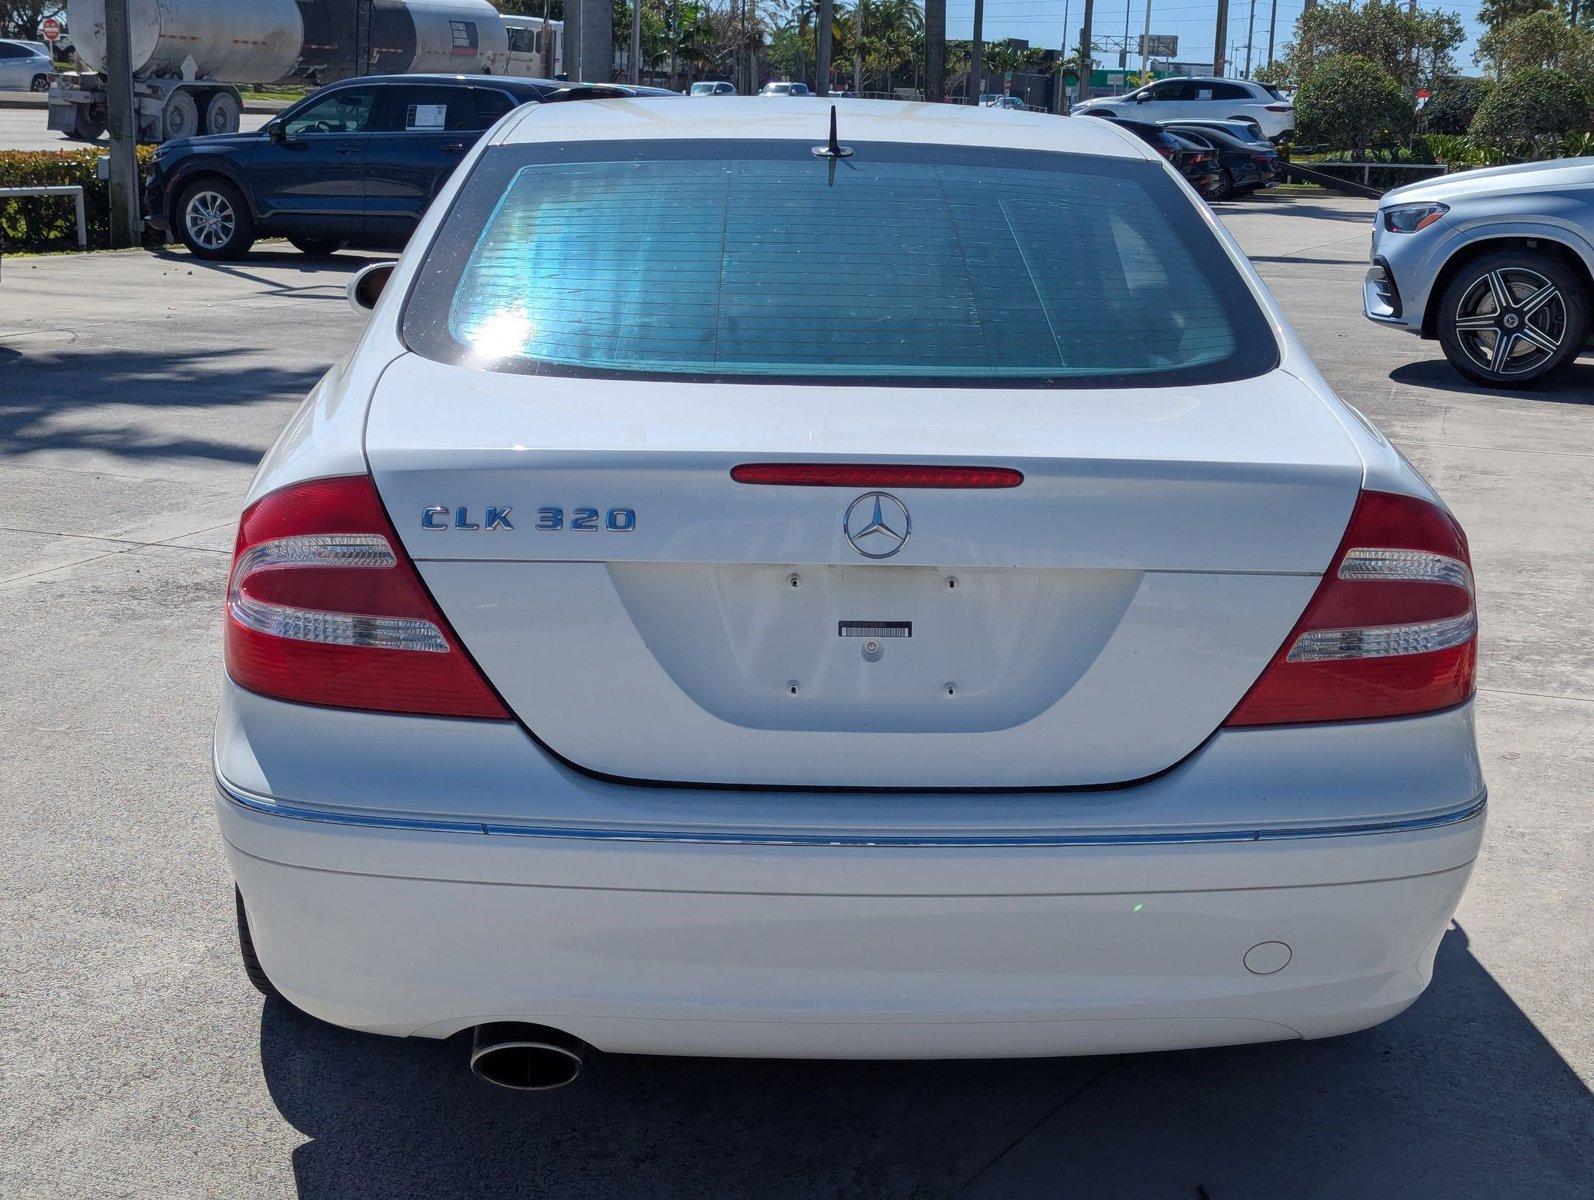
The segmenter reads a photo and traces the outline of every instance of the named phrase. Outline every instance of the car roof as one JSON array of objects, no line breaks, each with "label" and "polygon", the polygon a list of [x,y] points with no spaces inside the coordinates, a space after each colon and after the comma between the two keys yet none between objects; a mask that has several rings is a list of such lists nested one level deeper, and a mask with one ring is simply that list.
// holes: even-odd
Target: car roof
[{"label": "car roof", "polygon": [[828,135],[830,108],[836,108],[840,142],[898,142],[933,145],[970,145],[1143,159],[1153,157],[1138,139],[1111,127],[1111,123],[1010,110],[1001,112],[977,106],[809,96],[772,109],[752,97],[734,96],[708,110],[678,104],[679,97],[607,99],[531,108],[499,132],[499,143],[520,144],[559,139],[593,140],[674,139],[690,140],[808,138],[821,145]]}]

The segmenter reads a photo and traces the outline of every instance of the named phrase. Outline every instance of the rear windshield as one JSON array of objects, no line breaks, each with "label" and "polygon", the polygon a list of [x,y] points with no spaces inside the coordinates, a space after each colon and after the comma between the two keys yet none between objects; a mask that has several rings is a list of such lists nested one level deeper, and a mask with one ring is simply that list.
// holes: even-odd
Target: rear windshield
[{"label": "rear windshield", "polygon": [[860,143],[850,159],[816,158],[809,143],[786,141],[651,141],[498,147],[484,154],[433,244],[406,307],[402,328],[410,348],[433,359],[503,371],[692,379],[1060,386],[1224,381],[1261,374],[1276,364],[1277,349],[1265,317],[1194,204],[1157,163],[1079,155]]}]

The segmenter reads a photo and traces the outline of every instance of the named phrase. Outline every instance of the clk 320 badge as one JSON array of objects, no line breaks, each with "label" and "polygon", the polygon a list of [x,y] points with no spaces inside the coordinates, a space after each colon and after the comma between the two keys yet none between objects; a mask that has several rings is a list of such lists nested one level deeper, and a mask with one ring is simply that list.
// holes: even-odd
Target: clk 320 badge
[{"label": "clk 320 badge", "polygon": [[[537,518],[532,528],[539,531],[560,531],[566,529],[577,532],[630,532],[636,529],[636,513],[630,508],[613,508],[602,510],[592,507],[579,507],[569,510],[567,519],[566,510],[560,507],[546,506],[536,509]],[[423,529],[437,531],[451,529],[470,531],[515,530],[511,517],[513,506],[486,506],[481,521],[473,520],[469,506],[454,507],[434,505],[423,509],[421,524]]]}]

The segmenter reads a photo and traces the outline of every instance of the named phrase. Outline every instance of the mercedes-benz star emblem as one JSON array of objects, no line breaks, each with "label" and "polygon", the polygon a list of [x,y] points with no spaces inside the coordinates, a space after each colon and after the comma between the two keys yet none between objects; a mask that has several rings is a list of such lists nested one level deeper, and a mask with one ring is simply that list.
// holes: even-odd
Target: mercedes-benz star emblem
[{"label": "mercedes-benz star emblem", "polygon": [[851,545],[863,556],[878,559],[893,556],[905,545],[911,531],[911,520],[907,509],[897,498],[885,492],[871,492],[860,496],[848,507],[844,520],[844,531]]}]

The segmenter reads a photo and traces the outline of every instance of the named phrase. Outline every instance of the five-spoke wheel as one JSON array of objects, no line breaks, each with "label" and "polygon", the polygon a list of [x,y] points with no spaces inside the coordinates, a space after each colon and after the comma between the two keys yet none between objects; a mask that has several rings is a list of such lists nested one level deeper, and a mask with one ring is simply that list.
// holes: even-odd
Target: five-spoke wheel
[{"label": "five-spoke wheel", "polygon": [[1452,279],[1441,300],[1437,323],[1440,342],[1453,365],[1470,379],[1492,386],[1523,385],[1537,381],[1568,363],[1580,351],[1588,331],[1588,298],[1579,279],[1556,257],[1529,250],[1489,253],[1468,264]]}]

